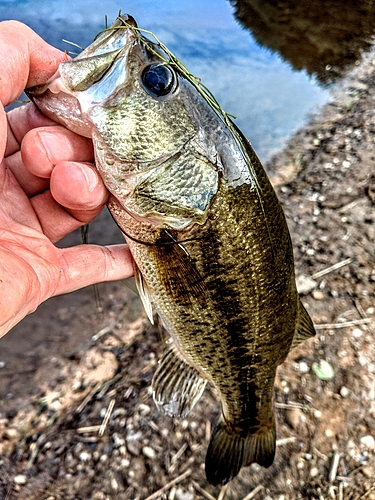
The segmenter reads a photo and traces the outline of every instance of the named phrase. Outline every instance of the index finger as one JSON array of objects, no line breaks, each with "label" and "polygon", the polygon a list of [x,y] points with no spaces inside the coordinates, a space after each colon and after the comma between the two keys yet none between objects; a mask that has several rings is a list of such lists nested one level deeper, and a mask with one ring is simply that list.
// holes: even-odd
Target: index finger
[{"label": "index finger", "polygon": [[14,101],[22,92],[25,88],[41,84],[47,81],[56,71],[60,62],[68,59],[67,55],[59,50],[51,46],[47,43],[29,27],[17,21],[5,21],[0,23],[0,63],[1,73],[0,100],[4,107]]},{"label": "index finger", "polygon": [[6,147],[7,129],[7,124],[6,115],[3,108],[15,100],[22,92],[27,87],[44,83],[54,74],[58,67],[59,63],[69,58],[62,52],[48,44],[32,30],[22,23],[15,21],[4,21],[0,23],[0,79],[1,83],[0,88],[0,159],[3,155]]}]

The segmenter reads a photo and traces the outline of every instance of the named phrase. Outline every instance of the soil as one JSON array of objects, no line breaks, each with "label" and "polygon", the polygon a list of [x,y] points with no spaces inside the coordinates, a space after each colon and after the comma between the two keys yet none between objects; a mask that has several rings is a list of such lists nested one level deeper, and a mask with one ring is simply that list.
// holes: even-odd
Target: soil
[{"label": "soil", "polygon": [[[318,112],[266,166],[284,206],[294,245],[297,277],[303,301],[317,327],[317,335],[294,350],[279,369],[275,386],[275,402],[278,424],[278,446],[274,465],[266,470],[256,465],[243,469],[237,478],[224,487],[213,487],[206,482],[203,463],[212,426],[218,418],[220,404],[210,386],[193,411],[184,420],[174,420],[157,411],[150,392],[151,379],[162,350],[162,336],[157,327],[150,325],[136,295],[120,282],[98,286],[102,306],[97,307],[92,288],[49,301],[1,340],[0,497],[8,500],[153,499],[183,500],[204,499],[236,500],[349,499],[375,499],[375,203],[375,132],[374,55],[370,53],[333,94],[331,102]],[[94,240],[118,240],[106,214],[94,227]]]}]

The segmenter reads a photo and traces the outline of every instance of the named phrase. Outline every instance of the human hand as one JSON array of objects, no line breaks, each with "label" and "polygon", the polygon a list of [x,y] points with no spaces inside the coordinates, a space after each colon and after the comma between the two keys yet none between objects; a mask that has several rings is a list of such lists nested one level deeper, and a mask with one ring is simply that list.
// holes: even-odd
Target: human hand
[{"label": "human hand", "polygon": [[4,108],[18,97],[25,88],[44,83],[55,73],[60,62],[67,59],[67,55],[50,46],[25,25],[12,21],[0,22],[0,337],[49,297],[69,292],[94,283],[123,279],[132,276],[132,260],[127,244],[104,247],[89,245],[82,245],[61,249],[56,247],[54,243],[75,229],[91,221],[103,208],[109,195],[92,163],[93,153],[91,141],[78,136],[40,114],[31,102],[6,114]]}]

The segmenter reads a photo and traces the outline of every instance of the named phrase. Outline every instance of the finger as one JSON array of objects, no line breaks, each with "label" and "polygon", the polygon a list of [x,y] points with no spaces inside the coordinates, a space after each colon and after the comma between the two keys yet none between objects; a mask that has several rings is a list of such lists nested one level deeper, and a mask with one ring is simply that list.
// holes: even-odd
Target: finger
[{"label": "finger", "polygon": [[37,177],[29,172],[25,167],[23,162],[20,150],[12,155],[7,157],[6,162],[6,166],[14,175],[18,183],[22,188],[28,197],[30,197],[37,193],[40,193],[47,189],[49,185],[49,180],[47,179]]},{"label": "finger", "polygon": [[61,126],[56,125],[52,126],[35,128],[29,131],[23,139],[21,150],[22,154],[23,162],[27,169],[37,177],[49,178],[55,165],[61,161],[92,162],[94,158],[93,148],[91,140],[78,135]]},{"label": "finger", "polygon": [[94,212],[99,213],[107,202],[109,194],[104,185],[97,171],[93,165],[88,163],[69,162],[65,161],[57,164],[52,173],[50,184],[51,193],[56,201],[65,207],[78,219],[82,222],[87,223]]},{"label": "finger", "polygon": [[52,126],[56,126],[56,122],[48,118],[38,111],[34,104],[30,103],[14,109],[7,113],[8,124],[7,143],[5,154],[7,156],[12,154],[20,149],[20,145],[25,135],[31,130],[35,128]]},{"label": "finger", "polygon": [[81,245],[64,249],[61,249],[61,259],[63,271],[60,276],[60,280],[54,294],[57,295],[70,292],[89,285],[102,282],[119,280],[128,278],[133,275],[133,262],[128,245],[123,244],[104,247],[93,245]]},{"label": "finger", "polygon": [[48,44],[32,30],[24,24],[14,21],[5,21],[0,24],[0,47],[2,48],[0,56],[0,67],[2,68],[0,92],[0,102],[5,106],[14,101],[22,92],[25,88],[44,83],[55,73],[60,62],[69,58],[62,52]]},{"label": "finger", "polygon": [[32,197],[30,201],[41,225],[43,233],[52,241],[56,242],[74,230],[90,222],[101,212],[108,198],[108,194],[99,176],[92,165],[69,162],[62,162],[53,169],[50,187],[51,189]]}]

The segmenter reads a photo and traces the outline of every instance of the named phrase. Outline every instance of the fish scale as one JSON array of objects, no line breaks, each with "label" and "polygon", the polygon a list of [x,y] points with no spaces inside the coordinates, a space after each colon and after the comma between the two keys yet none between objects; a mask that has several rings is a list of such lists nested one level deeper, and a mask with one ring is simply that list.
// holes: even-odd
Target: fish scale
[{"label": "fish scale", "polygon": [[224,483],[234,478],[242,467],[255,462],[268,468],[274,460],[276,436],[273,397],[276,370],[293,346],[314,335],[313,325],[298,296],[295,283],[292,246],[284,215],[275,193],[251,145],[215,101],[160,42],[158,46],[141,35],[132,17],[123,15],[74,60],[60,64],[60,72],[46,85],[29,90],[29,94],[41,111],[75,131],[93,138],[97,169],[111,194],[107,207],[126,237],[133,257],[136,282],[147,313],[152,321],[154,307],[171,337],[153,378],[154,401],[160,409],[172,416],[185,416],[198,401],[208,381],[215,387],[222,409],[222,415],[212,434],[205,462],[207,479],[213,484]]}]

